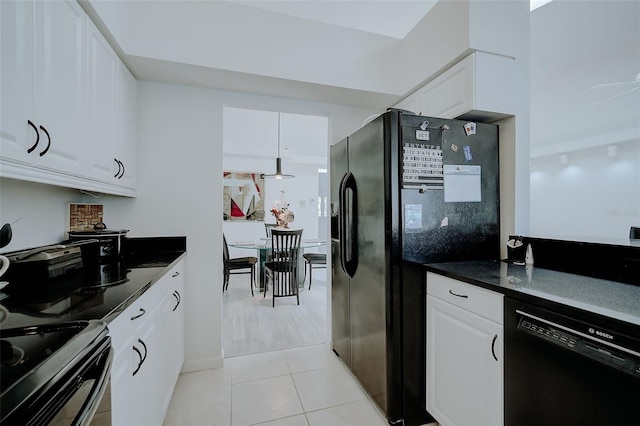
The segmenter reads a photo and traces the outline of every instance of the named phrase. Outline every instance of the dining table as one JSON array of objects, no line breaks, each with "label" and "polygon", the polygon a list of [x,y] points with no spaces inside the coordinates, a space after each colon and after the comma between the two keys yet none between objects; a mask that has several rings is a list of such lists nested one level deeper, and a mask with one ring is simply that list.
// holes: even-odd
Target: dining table
[{"label": "dining table", "polygon": [[[228,243],[229,246],[235,248],[256,250],[259,261],[259,286],[260,291],[264,291],[266,283],[265,264],[269,256],[269,251],[271,248],[271,238],[262,237],[258,240],[250,241],[232,241]],[[318,239],[302,239],[300,246],[302,250],[302,252],[299,258],[299,268],[304,268],[304,259],[302,255],[305,249],[321,247],[326,245],[326,240]],[[304,274],[300,274],[299,282],[298,285],[300,290],[304,290],[304,282],[306,278],[306,270]]]}]

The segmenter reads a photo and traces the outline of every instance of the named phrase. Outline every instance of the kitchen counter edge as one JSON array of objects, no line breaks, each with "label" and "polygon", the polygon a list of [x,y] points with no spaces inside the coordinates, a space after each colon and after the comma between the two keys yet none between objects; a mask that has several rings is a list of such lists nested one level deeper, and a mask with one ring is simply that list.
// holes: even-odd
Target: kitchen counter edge
[{"label": "kitchen counter edge", "polygon": [[[497,260],[486,261],[467,261],[423,264],[425,272],[431,272],[502,294],[508,297],[535,304],[544,308],[562,311],[586,320],[594,316],[605,320],[613,327],[623,328],[629,332],[638,332],[640,328],[640,309],[636,308],[618,310],[612,302],[609,307],[596,303],[588,303],[599,299],[606,295],[606,291],[613,288],[619,291],[618,301],[631,300],[640,300],[640,286],[541,268],[536,268],[532,270],[545,273],[544,286],[557,285],[559,290],[563,290],[562,286],[567,285],[562,279],[571,278],[576,285],[589,283],[591,292],[586,301],[576,297],[555,294],[537,289],[533,290],[529,288],[516,285],[504,284],[504,279],[514,279],[512,276],[502,277],[498,274],[502,268],[507,267],[503,261]],[[516,280],[526,286],[526,266],[517,266],[522,272],[518,277],[516,273]],[[480,274],[474,274],[472,270],[478,270]],[[557,282],[552,280],[557,277]]]},{"label": "kitchen counter edge", "polygon": [[108,324],[123,312],[156,283],[166,275],[169,271],[186,258],[187,254],[186,250],[180,253],[177,257],[166,266],[147,283],[141,287],[121,303],[102,318],[100,318]]}]

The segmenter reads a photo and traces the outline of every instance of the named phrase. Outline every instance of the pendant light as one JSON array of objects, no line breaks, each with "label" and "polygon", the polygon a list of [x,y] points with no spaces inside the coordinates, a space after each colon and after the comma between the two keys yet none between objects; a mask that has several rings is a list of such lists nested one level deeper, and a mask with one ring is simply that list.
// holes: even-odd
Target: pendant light
[{"label": "pendant light", "polygon": [[287,174],[283,174],[281,168],[280,145],[280,114],[278,111],[278,151],[276,161],[276,174],[265,174],[264,177],[267,178],[282,179],[293,178],[296,176]]}]

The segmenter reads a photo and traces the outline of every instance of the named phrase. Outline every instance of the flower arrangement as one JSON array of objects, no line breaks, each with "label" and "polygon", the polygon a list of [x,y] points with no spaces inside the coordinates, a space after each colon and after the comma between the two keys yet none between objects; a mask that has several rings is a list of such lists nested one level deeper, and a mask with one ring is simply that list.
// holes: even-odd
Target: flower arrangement
[{"label": "flower arrangement", "polygon": [[294,221],[295,217],[292,211],[288,210],[289,203],[278,208],[278,206],[271,208],[270,212],[272,213],[276,220],[277,226],[284,228],[289,228],[289,223],[292,223]]}]

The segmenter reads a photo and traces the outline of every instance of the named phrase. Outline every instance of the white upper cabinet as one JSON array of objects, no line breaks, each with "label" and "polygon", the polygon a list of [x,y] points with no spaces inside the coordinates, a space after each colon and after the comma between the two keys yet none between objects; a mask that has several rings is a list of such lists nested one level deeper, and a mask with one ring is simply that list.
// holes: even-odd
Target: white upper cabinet
[{"label": "white upper cabinet", "polygon": [[85,40],[86,16],[76,1],[41,2],[19,1],[2,1],[0,5],[2,17],[2,121],[0,125],[2,159],[15,163],[78,175],[83,175],[82,152],[82,139],[85,104]]},{"label": "white upper cabinet", "polygon": [[95,179],[107,182],[113,182],[118,170],[114,157],[116,141],[118,137],[116,115],[118,96],[119,59],[108,43],[93,24],[89,23],[87,30],[87,53],[88,101],[92,107],[89,112],[88,127],[85,136],[87,143],[92,149],[86,152],[87,163],[89,167],[89,175]]},{"label": "white upper cabinet", "polygon": [[37,139],[37,131],[31,128],[27,120],[33,120],[33,3],[27,2],[1,1],[0,6],[0,35],[1,49],[0,62],[1,66],[0,83],[0,157],[19,163],[28,164],[33,163],[32,157],[27,151]]},{"label": "white upper cabinet", "polygon": [[80,176],[85,174],[84,166],[82,162],[84,129],[86,104],[85,99],[86,86],[85,73],[86,56],[85,37],[87,17],[76,1],[71,0],[50,2],[35,2],[35,29],[34,100],[34,121],[40,133],[40,143],[33,152],[37,154],[34,162],[40,167]]},{"label": "white upper cabinet", "polygon": [[513,96],[513,89],[516,63],[513,58],[482,52],[475,52],[460,61],[418,90],[394,106],[398,108],[407,109],[421,115],[445,118],[457,118],[469,114],[473,117],[488,118],[495,118],[511,114],[515,111],[515,100]]},{"label": "white upper cabinet", "polygon": [[118,86],[119,90],[118,107],[116,114],[117,127],[120,133],[116,140],[115,151],[113,160],[117,168],[114,172],[114,176],[120,186],[131,189],[135,189],[136,185],[137,138],[137,82],[123,63],[119,63],[118,73],[119,73]]},{"label": "white upper cabinet", "polygon": [[[129,73],[122,73],[123,65],[113,50],[75,0],[47,1],[7,1],[0,1],[1,41],[0,176],[99,192],[131,196],[135,195],[135,147],[128,146],[135,143],[136,83]],[[118,156],[127,157],[125,174],[122,163]],[[122,114],[131,114],[130,118],[124,119]]]}]

